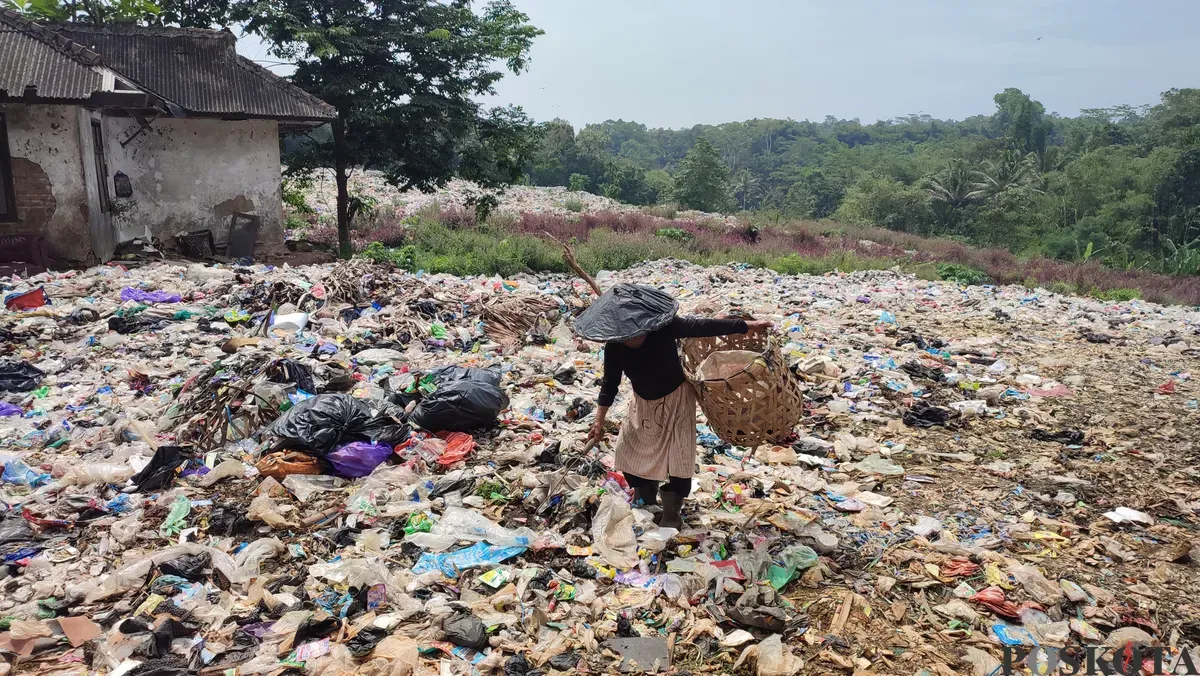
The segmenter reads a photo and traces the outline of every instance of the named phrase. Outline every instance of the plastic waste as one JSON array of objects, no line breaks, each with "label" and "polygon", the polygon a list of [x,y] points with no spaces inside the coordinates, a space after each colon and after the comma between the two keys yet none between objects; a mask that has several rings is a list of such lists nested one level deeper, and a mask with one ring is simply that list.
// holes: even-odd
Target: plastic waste
[{"label": "plastic waste", "polygon": [[487,646],[487,636],[486,629],[480,619],[469,613],[461,612],[443,620],[442,627],[448,640],[458,645],[476,649],[481,649]]},{"label": "plastic waste", "polygon": [[791,545],[779,554],[780,564],[771,564],[767,574],[769,583],[777,590],[781,590],[785,586],[794,578],[798,572],[816,565],[819,555],[812,549],[804,545]]},{"label": "plastic waste", "polygon": [[123,484],[134,475],[134,469],[128,465],[104,464],[93,464],[89,463],[74,466],[59,480],[59,484],[65,486],[93,484],[97,483],[116,484]]},{"label": "plastic waste", "polygon": [[600,504],[592,521],[592,537],[597,556],[607,564],[621,570],[632,568],[638,563],[637,539],[633,529],[634,515],[628,503],[610,494],[605,494],[601,499]]},{"label": "plastic waste", "polygon": [[125,302],[154,303],[179,303],[182,299],[179,294],[175,294],[160,290],[147,291],[139,288],[126,287],[121,291],[120,296],[121,301]]},{"label": "plastic waste", "polygon": [[369,441],[393,444],[404,439],[408,433],[408,426],[403,424],[403,413],[390,404],[380,401],[367,401],[344,394],[321,394],[300,402],[277,419],[268,429],[269,433],[295,448],[307,449],[323,456],[341,444],[357,441]]},{"label": "plastic waste", "polygon": [[903,475],[905,471],[903,467],[890,461],[877,454],[873,454],[868,456],[859,462],[847,465],[851,469],[856,470],[865,474],[877,474],[887,476],[898,476]]},{"label": "plastic waste", "polygon": [[471,509],[448,507],[430,531],[434,535],[452,536],[459,540],[486,541],[494,545],[505,547],[533,547],[538,539],[537,533],[528,528],[512,530],[504,528],[492,522],[478,512]]},{"label": "plastic waste", "polygon": [[490,426],[494,424],[499,413],[509,406],[509,398],[497,385],[473,379],[465,378],[438,382],[436,391],[423,397],[411,415],[412,422],[421,428],[436,432],[448,431],[461,432]]},{"label": "plastic waste", "polygon": [[28,363],[11,360],[0,360],[0,392],[27,392],[36,389],[41,383],[45,375],[41,370]]},{"label": "plastic waste", "polygon": [[239,460],[229,459],[222,462],[201,477],[198,483],[203,487],[211,487],[221,480],[227,478],[239,477],[244,475],[247,467]]},{"label": "plastic waste", "polygon": [[757,671],[757,676],[793,676],[799,673],[804,668],[803,660],[792,653],[790,649],[782,643],[781,636],[777,634],[773,634],[758,644]]},{"label": "plastic waste", "polygon": [[469,547],[452,552],[432,554],[428,553],[422,554],[412,569],[412,573],[417,575],[437,571],[449,578],[457,578],[461,571],[477,567],[497,564],[528,551],[526,547],[498,547],[482,541]]},{"label": "plastic waste", "polygon": [[344,477],[357,478],[369,475],[381,464],[392,456],[392,446],[385,444],[360,441],[342,445],[326,455],[326,459],[332,466],[336,473]]},{"label": "plastic waste", "polygon": [[155,452],[150,461],[141,471],[132,476],[132,480],[138,491],[143,492],[161,490],[172,484],[176,476],[176,469],[184,462],[186,449],[178,446],[160,446]]},{"label": "plastic waste", "polygon": [[328,491],[341,491],[347,486],[347,482],[336,477],[321,475],[288,475],[281,484],[290,491],[301,502],[306,503],[311,501],[318,493]]},{"label": "plastic waste", "polygon": [[190,504],[192,502],[184,495],[178,495],[172,502],[168,515],[159,528],[160,533],[165,536],[170,537],[178,534],[184,527],[186,518],[190,513],[191,508]]},{"label": "plastic waste", "polygon": [[302,331],[307,327],[309,320],[309,315],[306,313],[299,312],[289,314],[277,315],[272,318],[271,328],[272,332],[293,333]]},{"label": "plastic waste", "polygon": [[0,417],[18,416],[24,412],[21,407],[5,402],[0,402]]},{"label": "plastic waste", "polygon": [[0,482],[35,487],[48,483],[51,477],[49,473],[38,472],[27,465],[23,460],[9,456],[5,457],[0,456],[4,463],[3,471],[0,475]]},{"label": "plastic waste", "polygon": [[705,358],[697,370],[697,375],[700,380],[726,380],[745,370],[756,360],[761,358],[761,354],[752,351],[740,350],[725,350],[713,352]]},{"label": "plastic waste", "polygon": [[1063,598],[1063,593],[1058,584],[1050,581],[1035,567],[1026,565],[1014,565],[1009,567],[1009,572],[1017,583],[1024,587],[1033,599],[1042,604],[1049,606],[1057,605]]}]

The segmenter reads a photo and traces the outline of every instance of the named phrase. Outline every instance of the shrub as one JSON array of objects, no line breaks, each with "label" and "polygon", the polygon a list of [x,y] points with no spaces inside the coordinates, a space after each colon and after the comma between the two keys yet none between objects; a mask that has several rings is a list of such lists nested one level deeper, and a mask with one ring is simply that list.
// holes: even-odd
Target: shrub
[{"label": "shrub", "polygon": [[658,229],[655,233],[655,237],[659,237],[678,241],[691,241],[696,238],[693,234],[680,228],[674,227]]},{"label": "shrub", "polygon": [[982,271],[965,265],[954,263],[944,263],[937,266],[938,275],[945,281],[952,281],[958,284],[966,286],[984,284],[988,282],[989,278],[987,273]]},{"label": "shrub", "polygon": [[306,200],[306,194],[312,188],[313,178],[309,175],[297,175],[295,176],[283,176],[282,181],[282,199],[283,203],[299,214],[312,214],[313,210]]},{"label": "shrub", "polygon": [[1104,300],[1120,302],[1126,302],[1140,298],[1140,293],[1137,289],[1125,288],[1115,288],[1092,293],[1098,298]]},{"label": "shrub", "polygon": [[564,203],[566,210],[573,213],[581,213],[584,209],[584,203],[578,198],[573,196],[567,198]]},{"label": "shrub", "polygon": [[587,175],[576,173],[572,173],[569,178],[568,188],[570,191],[577,192],[587,191],[592,180]]}]

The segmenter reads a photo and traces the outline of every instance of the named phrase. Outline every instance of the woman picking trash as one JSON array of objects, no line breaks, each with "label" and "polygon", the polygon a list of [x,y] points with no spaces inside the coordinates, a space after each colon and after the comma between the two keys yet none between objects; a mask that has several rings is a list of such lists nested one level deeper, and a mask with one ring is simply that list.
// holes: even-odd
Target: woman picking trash
[{"label": "woman picking trash", "polygon": [[589,442],[603,439],[605,421],[623,375],[629,378],[634,394],[615,447],[615,470],[621,471],[643,505],[656,505],[659,482],[667,482],[662,490],[662,512],[655,520],[662,527],[680,528],[682,504],[690,492],[695,465],[697,400],[694,388],[686,381],[678,352],[677,339],[761,332],[771,328],[771,322],[736,319],[709,319],[677,316],[678,304],[670,295],[651,287],[623,283],[603,294],[575,322],[575,334],[586,340],[605,343],[604,374]]}]

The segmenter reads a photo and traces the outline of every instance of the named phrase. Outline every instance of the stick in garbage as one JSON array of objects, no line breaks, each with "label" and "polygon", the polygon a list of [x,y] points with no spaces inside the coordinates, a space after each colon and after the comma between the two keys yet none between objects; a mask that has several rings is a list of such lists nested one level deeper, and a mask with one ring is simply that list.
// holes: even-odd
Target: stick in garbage
[{"label": "stick in garbage", "polygon": [[564,251],[563,256],[565,261],[593,290],[597,296],[603,295],[602,289],[588,273],[582,269],[575,258],[574,254],[570,247],[547,232],[543,231],[546,236],[556,243],[563,247]]}]

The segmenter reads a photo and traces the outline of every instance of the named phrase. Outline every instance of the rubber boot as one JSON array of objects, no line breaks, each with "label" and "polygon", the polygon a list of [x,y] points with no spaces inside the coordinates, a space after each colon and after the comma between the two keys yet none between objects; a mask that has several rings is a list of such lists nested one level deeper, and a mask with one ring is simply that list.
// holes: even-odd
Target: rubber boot
[{"label": "rubber boot", "polygon": [[663,491],[661,497],[663,508],[662,517],[655,522],[661,527],[682,530],[683,526],[681,514],[682,508],[685,498],[681,495],[673,491]]},{"label": "rubber boot", "polygon": [[640,500],[645,507],[654,507],[658,505],[658,501],[657,494],[658,492],[656,484],[653,488],[645,487],[639,485],[634,487],[634,495],[635,501]]}]

